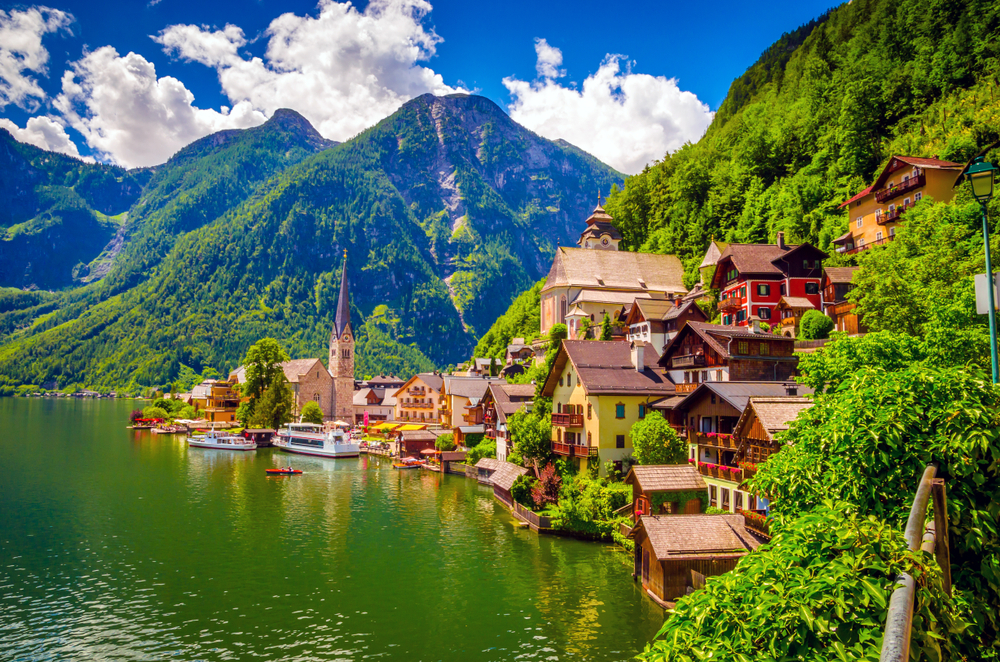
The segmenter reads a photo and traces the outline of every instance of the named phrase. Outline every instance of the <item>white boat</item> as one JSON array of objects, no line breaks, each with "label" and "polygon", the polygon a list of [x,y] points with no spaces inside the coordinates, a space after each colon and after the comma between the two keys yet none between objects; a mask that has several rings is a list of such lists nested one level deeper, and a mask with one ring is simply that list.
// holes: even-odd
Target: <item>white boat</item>
[{"label": "white boat", "polygon": [[238,435],[234,435],[218,431],[211,430],[202,435],[192,436],[186,437],[189,447],[209,448],[227,450],[237,450],[242,451],[255,450],[257,446],[256,442]]},{"label": "white boat", "polygon": [[359,445],[353,441],[350,435],[339,429],[324,432],[323,427],[317,424],[303,423],[291,423],[285,428],[279,430],[274,445],[285,452],[322,457],[358,457],[360,453]]}]

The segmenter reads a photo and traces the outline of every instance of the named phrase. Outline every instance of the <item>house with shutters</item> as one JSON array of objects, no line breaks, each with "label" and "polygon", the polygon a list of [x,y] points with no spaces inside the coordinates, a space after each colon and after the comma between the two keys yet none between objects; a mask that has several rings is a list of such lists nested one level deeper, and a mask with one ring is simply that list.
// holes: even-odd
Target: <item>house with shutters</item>
[{"label": "house with shutters", "polygon": [[676,385],[677,394],[688,393],[704,382],[749,381],[789,381],[795,373],[798,359],[794,354],[794,339],[762,332],[753,325],[747,328],[709,324],[701,322],[688,322],[667,345],[659,359],[659,365]]},{"label": "house with shutters", "polygon": [[871,185],[841,204],[839,208],[847,210],[849,228],[847,232],[833,241],[838,253],[854,254],[887,243],[893,239],[905,213],[924,199],[932,198],[940,202],[949,202],[954,194],[954,184],[964,165],[939,159],[896,155],[890,159]]},{"label": "house with shutters", "polygon": [[674,384],[655,367],[658,356],[651,348],[640,342],[564,340],[541,390],[543,396],[552,398],[552,453],[570,459],[580,470],[596,463],[601,474],[605,474],[604,464],[611,461],[621,472],[624,459],[632,454],[631,427],[645,416],[650,404],[674,393]]},{"label": "house with shutters", "polygon": [[[773,325],[783,323],[777,312],[784,299],[785,309],[794,309],[802,301],[807,301],[812,308],[821,309],[821,286],[823,271],[822,261],[827,257],[826,253],[807,243],[795,245],[785,243],[783,232],[778,232],[776,244],[729,244],[718,259],[711,286],[721,292],[718,307],[724,326],[747,326],[754,317]],[[787,326],[795,326],[793,320]]]},{"label": "house with shutters", "polygon": [[635,299],[625,317],[625,325],[628,330],[626,338],[629,342],[640,341],[652,346],[657,353],[662,352],[665,346],[679,331],[689,321],[709,322],[707,316],[694,300],[676,298],[671,300]]},{"label": "house with shutters", "polygon": [[400,421],[428,424],[440,424],[444,400],[441,394],[443,387],[444,379],[441,373],[421,373],[413,376],[391,395],[396,399],[395,410],[395,420]]},{"label": "house with shutters", "polygon": [[522,408],[528,412],[532,408],[535,391],[535,384],[508,384],[501,381],[489,383],[487,390],[482,399],[483,422],[485,438],[495,440],[497,459],[505,462],[513,447],[507,428],[507,421],[508,417]]}]

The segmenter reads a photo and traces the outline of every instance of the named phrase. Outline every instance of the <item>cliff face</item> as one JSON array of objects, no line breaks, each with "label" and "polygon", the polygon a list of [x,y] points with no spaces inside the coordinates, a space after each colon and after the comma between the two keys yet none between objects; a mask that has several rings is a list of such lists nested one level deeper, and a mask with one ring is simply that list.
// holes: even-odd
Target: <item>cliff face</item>
[{"label": "cliff face", "polygon": [[[88,269],[91,276],[108,272],[102,281],[64,296],[58,312],[12,337],[0,349],[0,368],[24,383],[37,383],[39,372],[71,382],[112,385],[166,383],[183,365],[226,368],[237,363],[248,345],[266,334],[279,338],[295,356],[324,356],[340,277],[339,258],[346,249],[358,324],[358,353],[369,352],[358,364],[371,368],[443,366],[466,358],[477,338],[519,293],[546,274],[555,246],[575,243],[600,190],[606,192],[624,177],[570,144],[545,140],[514,123],[494,103],[476,96],[435,97],[427,94],[404,105],[397,113],[344,144],[325,142],[299,114],[282,110],[260,128],[215,134],[190,145],[165,164],[142,172],[146,184],[122,224],[109,228],[111,247]],[[47,358],[30,367],[28,356]]]}]

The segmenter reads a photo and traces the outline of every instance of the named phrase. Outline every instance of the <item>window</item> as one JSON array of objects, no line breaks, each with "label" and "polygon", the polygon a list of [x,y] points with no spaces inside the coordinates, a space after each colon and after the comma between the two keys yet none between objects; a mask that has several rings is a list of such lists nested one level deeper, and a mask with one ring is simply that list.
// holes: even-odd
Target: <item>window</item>
[{"label": "window", "polygon": [[769,349],[769,344],[765,342],[761,342],[759,346],[759,354],[765,356],[770,354]]},{"label": "window", "polygon": [[919,202],[922,198],[922,192],[917,192],[914,197],[915,198],[915,202]]},{"label": "window", "polygon": [[746,298],[747,294],[747,290],[746,286],[743,286],[740,290],[740,295],[742,298]]},{"label": "window", "polygon": [[883,235],[882,231],[878,231],[876,234],[876,239],[877,241],[881,241],[883,239]]},{"label": "window", "polygon": [[564,381],[563,377],[560,377],[559,382],[559,386],[562,387],[564,383]]},{"label": "window", "polygon": [[592,417],[592,404],[588,402],[587,407],[587,418],[589,421]]},{"label": "window", "polygon": [[803,269],[807,270],[810,269],[810,264],[809,260],[803,260]]},{"label": "window", "polygon": [[734,498],[734,506],[735,510],[743,510],[743,493],[739,491],[734,490],[733,496]]},{"label": "window", "polygon": [[819,290],[819,284],[814,282],[810,282],[805,284],[805,290],[806,294],[818,294]]},{"label": "window", "polygon": [[616,419],[625,419],[625,406],[622,402],[616,405]]},{"label": "window", "polygon": [[745,321],[746,317],[746,312],[745,310],[741,310],[737,312],[736,318],[737,322],[740,322]]},{"label": "window", "polygon": [[562,405],[561,403],[557,403],[557,413],[562,413]]},{"label": "window", "polygon": [[911,202],[911,199],[908,197],[907,196],[904,200],[904,206],[906,207],[910,206]]},{"label": "window", "polygon": [[763,320],[767,320],[771,318],[771,312],[769,308],[765,307],[758,307],[758,316]]},{"label": "window", "polygon": [[888,209],[890,213],[894,211],[895,209],[895,204],[893,203],[891,204],[890,204]]},{"label": "window", "polygon": [[896,233],[896,229],[895,227],[891,227],[889,230],[889,235],[890,237],[894,237]]},{"label": "window", "polygon": [[758,284],[757,287],[757,294],[760,296],[770,296],[770,285],[764,284]]},{"label": "window", "polygon": [[731,323],[731,317],[730,315],[726,315],[722,317],[723,321],[723,325],[730,325]]},{"label": "window", "polygon": [[621,449],[625,448],[625,435],[616,435],[616,448]]},{"label": "window", "polygon": [[645,418],[646,413],[645,404],[639,404],[638,406],[639,414],[639,418],[641,419]]},{"label": "window", "polygon": [[863,218],[859,216],[856,220],[856,227],[858,228],[862,228],[863,224]]},{"label": "window", "polygon": [[350,354],[350,349],[342,349],[341,356],[345,359],[349,359],[351,355]]},{"label": "window", "polygon": [[721,492],[722,494],[722,501],[721,508],[725,510],[729,510],[729,504],[730,490],[727,488],[722,488]]},{"label": "window", "polygon": [[561,428],[557,428],[557,441],[558,443],[562,443],[562,432]]},{"label": "window", "polygon": [[865,245],[865,241],[864,238],[858,238],[858,240],[857,244],[859,248],[864,246]]},{"label": "window", "polygon": [[742,355],[747,355],[749,352],[749,343],[746,341],[739,341],[738,344],[738,353]]},{"label": "window", "polygon": [[716,404],[716,395],[713,393],[711,396],[711,404]]},{"label": "window", "polygon": [[587,432],[587,445],[590,446],[592,442],[592,434],[591,432]]},{"label": "window", "polygon": [[709,486],[710,500],[710,506],[717,506],[717,488],[714,484]]}]

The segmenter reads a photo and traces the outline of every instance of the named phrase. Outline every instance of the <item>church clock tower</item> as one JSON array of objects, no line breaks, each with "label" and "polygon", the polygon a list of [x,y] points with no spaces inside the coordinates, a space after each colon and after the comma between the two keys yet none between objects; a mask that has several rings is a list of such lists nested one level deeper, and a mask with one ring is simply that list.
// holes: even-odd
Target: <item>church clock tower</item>
[{"label": "church clock tower", "polygon": [[334,385],[333,406],[334,419],[354,423],[353,404],[354,380],[354,336],[350,321],[349,295],[348,278],[346,264],[347,255],[345,249],[339,296],[335,323],[330,339],[329,362],[329,370],[333,378]]}]

